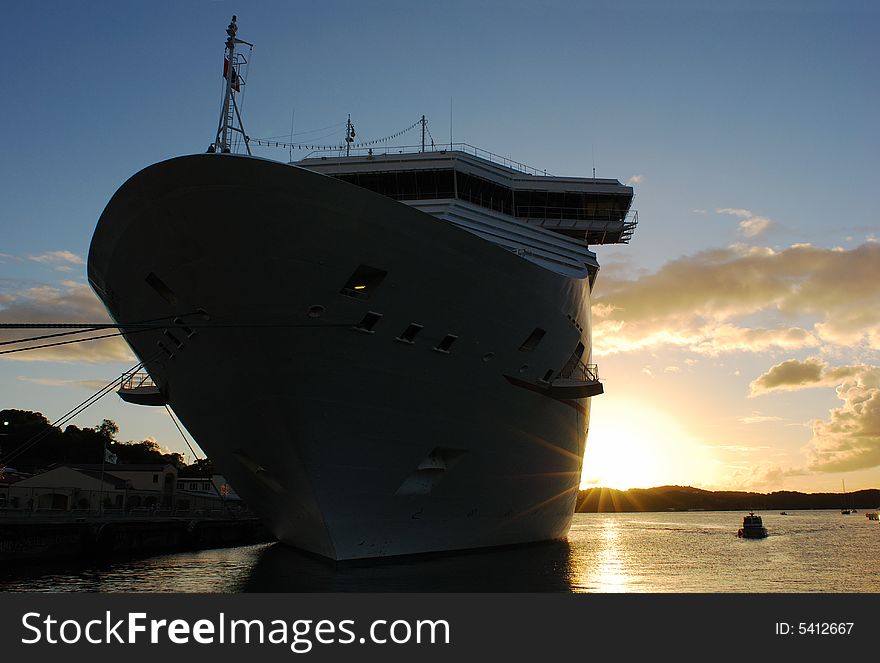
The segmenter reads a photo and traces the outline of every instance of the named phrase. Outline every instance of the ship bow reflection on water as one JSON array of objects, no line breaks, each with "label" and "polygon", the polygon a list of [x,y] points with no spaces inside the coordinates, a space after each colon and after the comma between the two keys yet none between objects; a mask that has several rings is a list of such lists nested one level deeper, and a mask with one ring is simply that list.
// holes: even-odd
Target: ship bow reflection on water
[{"label": "ship bow reflection on water", "polygon": [[632,580],[639,575],[627,562],[627,556],[621,545],[620,525],[612,515],[598,523],[573,526],[567,540],[546,542],[514,547],[480,551],[470,551],[433,556],[334,564],[279,544],[271,545],[262,550],[244,587],[243,591],[338,592],[403,591],[412,592],[632,592]]},{"label": "ship bow reflection on water", "polygon": [[435,556],[335,564],[279,544],[267,545],[260,553],[241,591],[258,592],[518,592],[573,592],[572,574],[572,551],[568,541],[554,541],[511,548],[443,554]]}]

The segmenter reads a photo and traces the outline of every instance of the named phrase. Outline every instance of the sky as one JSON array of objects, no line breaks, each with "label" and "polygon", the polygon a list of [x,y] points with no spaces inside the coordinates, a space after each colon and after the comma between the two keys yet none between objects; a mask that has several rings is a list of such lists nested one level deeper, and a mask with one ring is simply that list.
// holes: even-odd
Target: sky
[{"label": "sky", "polygon": [[[634,186],[640,223],[631,244],[595,247],[602,266],[593,296],[594,352],[606,393],[594,399],[582,486],[641,487],[679,483],[710,489],[835,491],[880,487],[880,229],[875,199],[878,168],[880,89],[876,83],[880,8],[872,2],[470,2],[38,2],[5,6],[4,137],[0,168],[0,322],[104,320],[107,314],[86,283],[85,260],[96,221],[113,192],[132,174],[158,160],[205,150],[217,128],[225,29],[233,12],[238,15],[239,37],[253,43],[243,100],[245,129],[254,138],[295,134],[296,141],[338,142],[349,112],[362,141],[397,133],[425,114],[435,141],[463,141],[559,175],[613,177]],[[54,420],[135,363],[123,343],[113,340],[0,356],[0,408],[39,410]],[[191,455],[164,410],[127,405],[111,394],[70,422],[85,427],[113,418],[123,440],[156,439],[163,447]],[[287,161],[287,150],[256,148],[256,154]]]}]

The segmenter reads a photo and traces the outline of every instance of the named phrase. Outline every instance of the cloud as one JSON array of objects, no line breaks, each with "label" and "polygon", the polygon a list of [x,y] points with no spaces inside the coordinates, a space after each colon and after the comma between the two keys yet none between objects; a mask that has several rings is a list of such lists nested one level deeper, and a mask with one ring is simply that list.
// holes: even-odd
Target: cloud
[{"label": "cloud", "polygon": [[752,216],[752,212],[748,209],[736,208],[719,208],[714,211],[720,214],[726,214],[741,217],[747,218]]},{"label": "cloud", "polygon": [[757,216],[755,216],[742,220],[738,225],[740,232],[747,237],[755,237],[767,231],[773,226],[773,222],[769,218]]},{"label": "cloud", "polygon": [[836,385],[836,393],[843,405],[831,409],[826,420],[815,419],[809,422],[813,435],[805,450],[808,460],[807,468],[813,471],[843,472],[880,466],[880,366],[868,365],[850,365],[830,367],[820,358],[810,358],[804,361],[788,360],[774,366],[750,384],[752,395],[781,390],[791,390]]},{"label": "cloud", "polygon": [[74,381],[70,380],[49,378],[35,378],[19,375],[16,379],[20,381],[27,382],[44,386],[66,386]]},{"label": "cloud", "polygon": [[812,438],[806,449],[809,469],[827,472],[843,472],[880,466],[880,366],[866,366],[836,387],[836,394],[843,403],[840,407],[830,410],[828,420],[811,420]]},{"label": "cloud", "polygon": [[779,490],[786,478],[794,476],[802,476],[807,473],[801,468],[791,468],[785,469],[778,465],[768,462],[761,463],[749,463],[746,467],[737,469],[730,473],[729,478],[726,484],[727,489],[735,489],[753,491]]},{"label": "cloud", "polygon": [[783,418],[778,416],[762,415],[758,413],[754,413],[751,415],[741,417],[737,420],[741,423],[749,425],[770,422],[785,420]]},{"label": "cloud", "polygon": [[748,238],[756,237],[771,229],[775,224],[772,220],[766,217],[756,215],[750,210],[742,208],[717,208],[715,213],[735,216],[744,219],[738,223],[739,233]]},{"label": "cloud", "polygon": [[84,265],[85,261],[82,257],[67,250],[49,251],[48,252],[38,255],[28,257],[29,260],[39,263],[51,266],[58,271],[67,272],[71,271],[74,265]]},{"label": "cloud", "polygon": [[758,352],[812,348],[848,348],[861,345],[874,350],[880,349],[880,314],[877,285],[880,280],[880,244],[871,242],[852,249],[825,249],[802,243],[779,251],[768,247],[738,245],[707,250],[668,262],[655,272],[631,277],[600,274],[594,294],[594,347],[597,355],[660,347],[677,347],[708,356],[735,351]]},{"label": "cloud", "polygon": [[774,449],[774,447],[768,446],[753,446],[738,444],[725,444],[721,445],[713,445],[712,448],[721,450],[732,453],[739,453],[744,454],[748,453],[763,452]]},{"label": "cloud", "polygon": [[36,378],[19,375],[16,380],[45,386],[60,387],[77,386],[96,392],[107,386],[107,382],[98,380],[81,380],[67,379],[45,378]]},{"label": "cloud", "polygon": [[857,378],[877,368],[869,365],[853,365],[833,367],[829,367],[826,361],[818,357],[810,357],[805,360],[789,359],[773,366],[749,384],[751,397],[774,391],[791,391],[806,388],[824,386],[835,386],[848,379]]},{"label": "cloud", "polygon": [[791,390],[805,386],[812,386],[820,381],[825,362],[817,358],[811,358],[803,362],[795,359],[784,361],[772,367],[766,372],[750,383],[750,396],[754,396],[774,390],[783,389]]},{"label": "cloud", "polygon": [[[6,290],[0,294],[0,323],[31,323],[112,322],[101,303],[87,285],[76,281],[66,280],[55,285],[41,284],[34,285],[23,282],[5,281],[2,285]],[[0,359],[23,361],[106,362],[131,362],[133,356],[121,338],[117,337],[10,354],[0,356]],[[0,341],[4,341],[52,333],[53,330],[0,330]],[[69,339],[63,337],[33,342],[28,345],[36,345]],[[1,351],[20,346],[0,346]]]},{"label": "cloud", "polygon": [[627,182],[627,184],[640,184],[643,180],[643,175],[639,174],[640,175],[635,175],[630,177]]}]

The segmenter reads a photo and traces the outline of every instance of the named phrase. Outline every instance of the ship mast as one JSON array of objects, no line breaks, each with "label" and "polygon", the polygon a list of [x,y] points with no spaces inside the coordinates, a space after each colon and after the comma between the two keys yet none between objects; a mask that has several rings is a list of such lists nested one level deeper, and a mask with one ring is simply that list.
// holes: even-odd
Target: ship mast
[{"label": "ship mast", "polygon": [[236,44],[243,44],[253,47],[250,43],[236,38],[237,28],[237,18],[234,14],[226,30],[227,38],[225,46],[224,65],[225,91],[218,128],[214,143],[209,146],[208,152],[231,153],[231,132],[237,132],[242,135],[247,152],[250,156],[249,139],[244,130],[239,108],[236,102],[236,94],[240,92],[241,86],[245,83],[240,72],[241,65],[247,62],[241,54],[236,54],[235,49]]},{"label": "ship mast", "polygon": [[352,123],[350,113],[347,118],[345,141],[346,156],[350,156],[350,150],[356,134]]},{"label": "ship mast", "polygon": [[424,114],[423,114],[419,123],[421,124],[421,152],[425,152],[425,141],[426,119]]}]

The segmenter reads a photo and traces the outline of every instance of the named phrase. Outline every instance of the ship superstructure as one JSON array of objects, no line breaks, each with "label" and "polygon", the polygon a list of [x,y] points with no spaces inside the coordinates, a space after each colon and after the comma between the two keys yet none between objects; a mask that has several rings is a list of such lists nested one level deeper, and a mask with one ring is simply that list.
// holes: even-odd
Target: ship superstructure
[{"label": "ship superstructure", "polygon": [[296,165],[320,172],[402,202],[466,230],[550,269],[581,278],[587,269],[592,283],[598,269],[596,257],[588,245],[628,242],[637,224],[637,213],[629,212],[634,190],[613,179],[555,177],[466,144],[453,144],[451,148],[428,151],[417,147],[395,148],[384,153],[339,157],[325,156],[300,160]]},{"label": "ship superstructure", "polygon": [[599,267],[590,245],[627,241],[635,228],[631,188],[609,179],[553,177],[460,144],[437,150],[390,148],[380,155],[347,147],[347,156],[317,156],[290,165],[232,152],[222,122],[210,153],[179,157],[147,167],[123,185],[102,213],[89,254],[89,281],[119,324],[168,319],[168,325],[125,335],[150,377],[129,380],[122,396],[140,404],[169,404],[238,492],[284,542],[337,560],[502,545],[563,537],[571,524],[589,419],[589,399],[603,392],[591,354],[590,292]]}]

